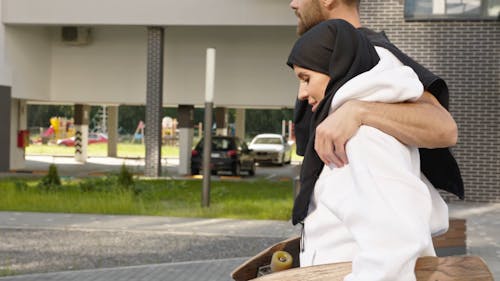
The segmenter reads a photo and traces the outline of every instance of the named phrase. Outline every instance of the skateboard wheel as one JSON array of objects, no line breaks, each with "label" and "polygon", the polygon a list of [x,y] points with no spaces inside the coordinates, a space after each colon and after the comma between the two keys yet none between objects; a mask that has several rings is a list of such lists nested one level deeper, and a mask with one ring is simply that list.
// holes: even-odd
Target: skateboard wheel
[{"label": "skateboard wheel", "polygon": [[285,251],[277,251],[273,253],[270,265],[271,269],[272,272],[276,272],[281,271],[288,269],[292,267],[293,258],[292,258],[291,254]]}]

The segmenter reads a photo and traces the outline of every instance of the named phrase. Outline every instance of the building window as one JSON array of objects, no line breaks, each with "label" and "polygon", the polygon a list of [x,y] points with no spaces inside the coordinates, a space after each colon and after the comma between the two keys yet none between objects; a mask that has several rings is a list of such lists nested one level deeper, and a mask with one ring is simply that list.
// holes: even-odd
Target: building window
[{"label": "building window", "polygon": [[498,20],[500,15],[500,0],[405,0],[405,18],[418,20],[419,19],[487,19]]}]

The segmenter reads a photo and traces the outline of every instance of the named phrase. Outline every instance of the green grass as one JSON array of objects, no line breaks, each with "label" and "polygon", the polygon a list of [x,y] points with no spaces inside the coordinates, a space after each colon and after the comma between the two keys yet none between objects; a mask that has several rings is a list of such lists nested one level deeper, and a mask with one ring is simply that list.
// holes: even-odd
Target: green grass
[{"label": "green grass", "polygon": [[[134,188],[128,189],[115,187],[109,177],[78,180],[64,181],[62,186],[48,191],[40,190],[37,186],[39,180],[27,179],[0,179],[0,210],[7,211],[21,211],[83,213],[114,214],[147,215],[184,217],[289,220],[293,202],[292,181],[270,181],[260,180],[248,182],[236,181],[213,181],[211,189],[211,203],[209,208],[201,208],[202,180],[136,180]],[[93,187],[91,191],[82,192],[81,185]]]}]

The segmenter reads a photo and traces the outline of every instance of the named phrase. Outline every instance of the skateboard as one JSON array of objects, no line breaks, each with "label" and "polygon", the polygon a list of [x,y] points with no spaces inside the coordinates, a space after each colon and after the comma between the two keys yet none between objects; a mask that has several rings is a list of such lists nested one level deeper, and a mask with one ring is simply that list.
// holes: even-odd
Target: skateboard
[{"label": "skateboard", "polygon": [[261,268],[261,273],[264,274],[269,272],[269,270],[273,254],[278,251],[285,251],[289,253],[292,257],[292,263],[291,268],[295,268],[300,266],[299,260],[300,242],[300,237],[294,237],[280,242],[264,250],[245,262],[234,270],[231,274],[232,278],[236,281],[245,281],[253,279],[259,277],[259,268]]},{"label": "skateboard", "polygon": [[[290,281],[317,280],[342,281],[345,276],[351,272],[351,262],[329,264],[300,268],[298,259],[300,246],[300,237],[294,237],[278,243],[261,252],[238,267],[230,274],[235,281],[245,281],[254,279],[260,281],[272,281],[285,280]],[[474,256],[451,256],[447,257],[423,257],[418,259],[416,265],[415,270],[417,281],[427,281],[431,280],[450,281],[494,281],[492,275],[484,261],[480,257]],[[286,251],[292,256],[291,269],[275,272],[271,274],[270,265],[273,258],[273,254],[276,252]]]}]

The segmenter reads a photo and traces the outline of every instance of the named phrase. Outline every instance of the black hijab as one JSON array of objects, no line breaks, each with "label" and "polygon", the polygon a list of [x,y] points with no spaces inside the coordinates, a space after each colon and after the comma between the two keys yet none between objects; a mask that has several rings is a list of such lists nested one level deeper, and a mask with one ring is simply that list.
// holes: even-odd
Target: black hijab
[{"label": "black hijab", "polygon": [[296,130],[297,138],[307,143],[300,173],[301,189],[295,201],[292,222],[296,224],[302,221],[307,216],[309,203],[316,181],[320,174],[324,165],[314,149],[315,128],[328,116],[331,102],[337,90],[348,81],[354,77],[369,70],[377,64],[379,59],[374,47],[365,35],[360,32],[345,20],[336,19],[323,22],[315,26],[301,36],[294,45],[288,59],[287,63],[291,68],[295,65],[331,76],[325,92],[325,96],[309,120],[308,113],[304,111],[304,106],[309,112],[312,107],[299,103],[303,108],[294,117],[294,123],[300,122],[303,126],[302,130]]}]

